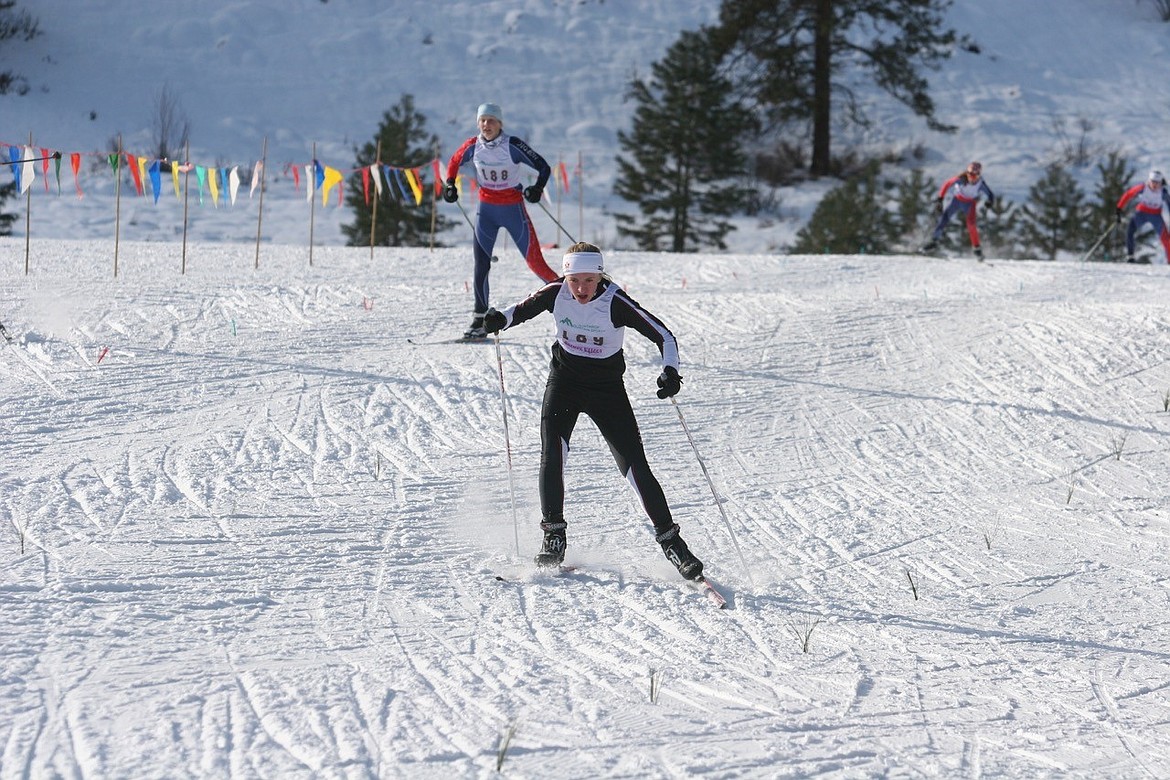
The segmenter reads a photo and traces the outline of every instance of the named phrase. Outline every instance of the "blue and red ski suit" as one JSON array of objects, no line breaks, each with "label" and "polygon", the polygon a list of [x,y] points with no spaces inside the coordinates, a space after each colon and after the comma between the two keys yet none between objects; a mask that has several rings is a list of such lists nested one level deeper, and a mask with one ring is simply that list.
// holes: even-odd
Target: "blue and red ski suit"
[{"label": "blue and red ski suit", "polygon": [[502,132],[489,142],[481,134],[467,139],[449,160],[447,172],[448,180],[455,178],[461,167],[469,163],[474,165],[479,194],[473,254],[475,263],[473,282],[476,314],[481,314],[489,308],[489,277],[492,253],[500,228],[507,230],[523,255],[529,268],[543,281],[550,282],[559,278],[543,257],[536,233],[524,205],[520,166],[525,164],[537,172],[536,188],[542,191],[551,174],[550,165],[523,140]]},{"label": "blue and red ski suit", "polygon": [[1130,258],[1134,256],[1137,230],[1144,225],[1150,225],[1157,234],[1165,251],[1168,263],[1170,263],[1170,235],[1162,217],[1163,205],[1170,206],[1170,196],[1164,183],[1154,188],[1149,187],[1147,182],[1130,187],[1118,201],[1117,208],[1120,212],[1132,200],[1137,199],[1134,214],[1128,225],[1126,235],[1126,251]]},{"label": "blue and red ski suit", "polygon": [[965,216],[968,234],[973,247],[980,247],[980,239],[976,220],[977,214],[976,206],[981,195],[986,195],[989,202],[995,200],[994,195],[982,177],[974,181],[969,180],[967,172],[963,172],[947,180],[941,187],[938,194],[938,200],[942,202],[949,190],[952,196],[941,216],[933,232],[933,241],[941,240],[944,229],[956,212],[962,210]]}]

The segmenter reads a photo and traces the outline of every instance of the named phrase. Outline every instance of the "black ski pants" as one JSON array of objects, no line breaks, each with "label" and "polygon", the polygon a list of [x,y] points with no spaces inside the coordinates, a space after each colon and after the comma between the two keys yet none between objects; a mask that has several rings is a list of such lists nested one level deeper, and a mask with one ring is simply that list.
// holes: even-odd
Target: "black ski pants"
[{"label": "black ski pants", "polygon": [[631,483],[657,533],[665,532],[673,526],[673,519],[661,486],[649,467],[638,425],[621,377],[597,383],[571,380],[555,368],[550,372],[546,385],[541,416],[542,453],[539,482],[542,514],[547,521],[563,518],[565,494],[564,466],[572,433],[581,413],[587,414],[594,422],[608,444],[620,472]]}]

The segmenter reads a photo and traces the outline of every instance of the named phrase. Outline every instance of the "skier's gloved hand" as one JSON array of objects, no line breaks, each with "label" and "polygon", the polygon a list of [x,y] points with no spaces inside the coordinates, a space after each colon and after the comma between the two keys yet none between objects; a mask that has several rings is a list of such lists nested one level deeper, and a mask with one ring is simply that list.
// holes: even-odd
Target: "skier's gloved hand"
[{"label": "skier's gloved hand", "polygon": [[535,185],[526,188],[523,192],[524,198],[530,203],[536,203],[541,200],[543,192],[543,188]]},{"label": "skier's gloved hand", "polygon": [[942,214],[943,210],[943,200],[944,199],[940,198],[935,201],[935,203],[933,211],[936,216]]},{"label": "skier's gloved hand", "polygon": [[1119,225],[1123,220],[1123,209],[1119,207],[1116,210],[1116,221]]},{"label": "skier's gloved hand", "polygon": [[443,199],[449,203],[454,203],[458,201],[459,195],[456,185],[456,180],[453,178],[449,178],[443,191]]},{"label": "skier's gloved hand", "polygon": [[657,398],[664,399],[676,395],[681,389],[682,378],[674,366],[666,366],[656,381],[659,388],[657,392]]},{"label": "skier's gloved hand", "polygon": [[489,308],[483,318],[483,326],[485,331],[490,334],[495,333],[505,328],[507,324],[505,315],[493,308]]}]

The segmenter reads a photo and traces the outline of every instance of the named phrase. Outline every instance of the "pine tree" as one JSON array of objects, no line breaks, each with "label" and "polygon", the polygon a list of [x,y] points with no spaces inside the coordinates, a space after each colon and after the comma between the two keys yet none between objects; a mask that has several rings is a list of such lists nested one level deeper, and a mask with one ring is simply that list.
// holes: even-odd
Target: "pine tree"
[{"label": "pine tree", "polygon": [[1061,164],[1055,163],[1048,166],[1044,176],[1029,189],[1028,204],[1022,207],[1020,237],[1028,251],[1037,252],[1050,260],[1055,260],[1059,251],[1078,251],[1083,249],[1084,225],[1091,207],[1086,204],[1085,195],[1075,180]]},{"label": "pine tree", "polygon": [[[12,39],[29,41],[38,36],[40,33],[38,20],[27,12],[14,10],[17,4],[16,0],[0,0],[0,42]],[[15,91],[22,95],[27,93],[29,88],[22,75],[10,70],[0,72],[0,96]]]},{"label": "pine tree", "polygon": [[723,0],[718,24],[712,31],[718,54],[735,75],[735,79],[769,116],[770,125],[781,127],[789,123],[811,123],[812,147],[810,170],[815,175],[831,174],[830,142],[837,95],[844,95],[843,107],[851,120],[863,125],[867,122],[849,87],[835,77],[846,70],[851,77],[867,69],[874,84],[924,118],[932,129],[950,132],[957,128],[939,122],[922,70],[935,69],[949,54],[957,36],[953,29],[943,29],[943,17],[952,0]]},{"label": "pine tree", "polygon": [[640,249],[655,251],[692,252],[706,246],[725,249],[724,237],[734,226],[724,218],[747,207],[755,192],[743,183],[747,161],[741,138],[755,128],[753,116],[731,99],[731,85],[719,76],[712,49],[705,34],[685,31],[660,61],[653,64],[650,82],[638,78],[631,82],[628,95],[637,103],[631,132],[618,131],[619,146],[629,157],[617,156],[619,174],[613,191],[620,197],[638,205],[642,217],[616,214],[619,235],[632,238]]},{"label": "pine tree", "polygon": [[[1126,157],[1114,149],[1109,153],[1104,161],[1098,163],[1096,167],[1100,178],[1094,196],[1089,224],[1095,233],[1094,240],[1116,223],[1116,214],[1117,204],[1137,172],[1129,163]],[[1112,237],[1089,259],[1106,261],[1124,258],[1124,229],[1114,229]]]},{"label": "pine tree", "polygon": [[899,220],[884,207],[888,199],[885,194],[885,187],[878,177],[879,166],[871,163],[862,175],[851,178],[827,193],[821,200],[807,224],[797,233],[797,240],[791,251],[797,254],[835,253],[840,254],[881,254],[890,252],[900,233]]},{"label": "pine tree", "polygon": [[[381,176],[383,164],[397,168],[415,168],[431,163],[438,148],[438,137],[427,133],[425,117],[415,110],[412,95],[404,94],[397,105],[385,112],[374,139],[355,151],[357,171],[349,177],[345,201],[355,214],[354,222],[341,228],[349,246],[369,246],[371,227],[374,222],[373,204],[377,194],[373,182],[369,184],[370,200],[367,204],[362,170],[378,162]],[[423,246],[429,244],[432,231],[432,188],[425,186],[422,204],[417,204],[409,189],[406,193],[383,179],[382,196],[378,200],[374,241],[375,246]],[[453,226],[454,222],[440,215],[435,215],[435,233],[439,234]],[[382,158],[378,159],[379,140]]]}]

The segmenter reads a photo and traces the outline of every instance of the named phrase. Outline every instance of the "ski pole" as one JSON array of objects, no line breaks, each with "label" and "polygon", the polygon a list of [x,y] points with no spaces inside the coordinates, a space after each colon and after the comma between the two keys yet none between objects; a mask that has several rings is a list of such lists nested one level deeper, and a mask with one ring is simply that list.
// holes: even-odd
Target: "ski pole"
[{"label": "ski pole", "polygon": [[13,165],[32,162],[37,162],[49,160],[57,160],[61,159],[61,152],[57,151],[50,155],[40,157],[15,160],[0,160],[0,164],[6,164]]},{"label": "ski pole", "polygon": [[714,483],[700,454],[682,413],[681,408],[672,395],[670,399],[676,411],[685,434],[694,452],[711,491],[716,505],[726,526],[745,571],[749,584],[753,589],[755,586],[750,571],[733,529],[715,489]]},{"label": "ski pole", "polygon": [[1097,240],[1084,255],[1081,259],[1081,262],[1086,262],[1095,252],[1098,248],[1120,223],[1115,220],[1110,226]]},{"label": "ski pole", "polygon": [[519,559],[520,552],[515,492],[507,408],[501,348],[498,330],[495,335],[495,347],[497,359],[504,433],[507,461],[511,508],[513,518],[516,553]]},{"label": "ski pole", "polygon": [[547,208],[542,201],[538,202],[542,209],[566,235],[573,244],[578,243],[568,231]]}]

